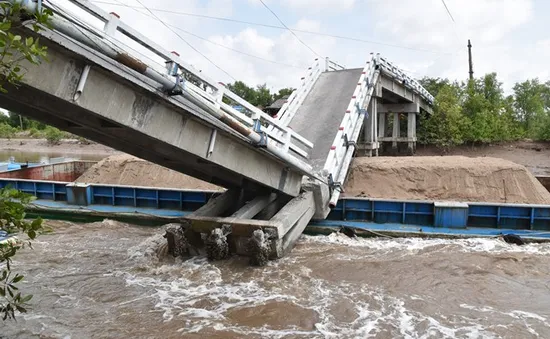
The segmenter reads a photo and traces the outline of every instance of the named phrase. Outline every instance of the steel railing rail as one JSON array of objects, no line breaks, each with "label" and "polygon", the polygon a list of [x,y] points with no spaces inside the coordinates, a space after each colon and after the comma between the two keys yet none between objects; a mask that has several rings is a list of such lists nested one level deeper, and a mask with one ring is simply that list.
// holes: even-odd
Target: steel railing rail
[{"label": "steel railing rail", "polygon": [[425,100],[431,104],[435,103],[434,102],[434,98],[416,79],[412,78],[399,68],[392,63],[381,57],[379,59],[379,64],[382,71],[386,74],[402,82],[404,86],[420,94]]},{"label": "steel railing rail", "polygon": [[355,145],[362,127],[367,108],[370,102],[374,89],[379,77],[378,62],[378,57],[372,56],[366,64],[358,81],[357,86],[351,98],[343,118],[340,124],[323,168],[323,173],[331,178],[330,182],[335,184],[329,203],[331,207],[335,206],[339,196],[341,188],[344,182],[355,149]]}]

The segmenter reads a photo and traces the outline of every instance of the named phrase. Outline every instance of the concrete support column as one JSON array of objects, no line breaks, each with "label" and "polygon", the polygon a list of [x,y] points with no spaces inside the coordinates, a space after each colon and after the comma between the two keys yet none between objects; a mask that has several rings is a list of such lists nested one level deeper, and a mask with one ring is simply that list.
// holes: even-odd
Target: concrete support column
[{"label": "concrete support column", "polygon": [[400,136],[400,131],[399,114],[401,113],[393,113],[393,124],[392,143],[392,149],[397,150],[398,144],[397,146],[397,141]]},{"label": "concrete support column", "polygon": [[364,128],[363,126],[364,134],[364,141],[367,147],[366,151],[366,155],[370,157],[372,156],[372,152],[374,136],[374,126],[373,111],[373,107],[377,107],[371,103],[370,108],[367,112],[367,114],[365,117]]},{"label": "concrete support column", "polygon": [[414,154],[415,147],[416,131],[416,113],[408,113],[408,127],[407,131],[408,143],[408,149],[410,155]]},{"label": "concrete support column", "polygon": [[378,130],[378,138],[380,138],[380,139],[385,137],[385,127],[386,117],[386,113],[379,113]]},{"label": "concrete support column", "polygon": [[372,108],[371,112],[373,119],[373,126],[372,133],[374,136],[374,148],[375,156],[379,156],[379,147],[377,129],[378,131],[378,109],[377,98],[373,96],[372,101]]}]

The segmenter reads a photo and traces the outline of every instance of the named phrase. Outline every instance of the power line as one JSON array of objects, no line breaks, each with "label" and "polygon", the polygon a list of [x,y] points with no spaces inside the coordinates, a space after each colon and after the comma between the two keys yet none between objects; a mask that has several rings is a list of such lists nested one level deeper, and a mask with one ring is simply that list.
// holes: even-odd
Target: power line
[{"label": "power line", "polygon": [[[298,29],[293,29],[294,32],[304,33],[313,35],[329,37],[337,39],[345,40],[378,45],[409,50],[431,53],[438,54],[452,54],[447,52],[418,48],[370,40],[333,34],[327,33],[316,32]],[[286,30],[286,28],[282,26],[273,25],[241,20],[191,13],[155,8],[150,8],[150,10],[161,13],[161,12],[176,15],[194,17],[211,20],[221,21],[255,26],[275,29]],[[119,4],[107,1],[99,0],[89,0],[92,2],[109,5],[133,8],[140,8],[142,7],[123,4]],[[139,13],[146,14],[141,12]]]},{"label": "power line", "polygon": [[268,7],[263,0],[260,0],[260,1],[267,10],[270,11],[275,18],[289,31],[295,36],[298,41],[306,47],[313,53],[319,57],[322,57],[309,46],[304,42],[287,26],[277,15],[277,14]]},{"label": "power line", "polygon": [[[267,62],[287,67],[293,68],[297,68],[302,69],[308,66],[300,66],[288,64],[265,58],[229,47],[206,38],[193,33],[171,24],[166,24],[169,26],[184,33],[192,36],[209,43],[223,48],[234,52],[248,56],[254,58]],[[135,6],[130,6],[123,3],[117,0],[114,0],[119,2],[121,6],[127,7],[133,10],[138,13],[158,21],[158,18],[151,15],[138,10]],[[138,8],[141,9],[141,7]]]},{"label": "power line", "polygon": [[445,1],[446,0],[441,0],[449,16],[453,22],[454,23],[455,21]]},{"label": "power line", "polygon": [[169,26],[164,21],[159,18],[147,7],[139,0],[135,0],[154,17],[167,28],[191,48],[202,56],[213,65],[217,68],[223,72],[235,81],[236,81],[236,78],[235,78],[230,74],[215,63],[209,58],[204,54],[197,49]]}]

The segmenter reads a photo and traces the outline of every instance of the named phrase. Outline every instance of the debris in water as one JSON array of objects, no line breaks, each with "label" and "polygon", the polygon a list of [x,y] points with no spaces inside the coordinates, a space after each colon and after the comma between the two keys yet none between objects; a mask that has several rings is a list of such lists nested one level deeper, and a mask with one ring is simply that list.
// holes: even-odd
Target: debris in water
[{"label": "debris in water", "polygon": [[520,236],[513,234],[507,234],[502,236],[503,240],[508,243],[519,245],[524,245],[525,243],[525,242]]},{"label": "debris in water", "polygon": [[341,233],[342,233],[347,236],[351,238],[356,238],[357,236],[357,234],[354,228],[353,228],[342,226],[339,231]]}]

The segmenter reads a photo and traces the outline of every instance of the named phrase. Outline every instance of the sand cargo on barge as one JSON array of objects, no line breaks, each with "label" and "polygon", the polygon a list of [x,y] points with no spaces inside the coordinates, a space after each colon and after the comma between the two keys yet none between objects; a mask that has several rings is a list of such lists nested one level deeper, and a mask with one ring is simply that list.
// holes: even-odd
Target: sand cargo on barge
[{"label": "sand cargo on barge", "polygon": [[[528,204],[485,202],[466,202],[388,199],[361,197],[341,197],[336,205],[325,220],[311,220],[306,229],[307,234],[325,234],[339,231],[343,228],[354,229],[358,236],[381,236],[404,237],[410,236],[459,238],[472,237],[493,237],[505,234],[516,234],[529,241],[550,241],[550,204]],[[17,173],[26,174],[25,170],[0,173],[0,187],[11,187],[33,195],[37,198],[29,208],[29,216],[38,215],[47,219],[61,219],[79,222],[86,222],[107,219],[112,219],[135,224],[156,226],[178,222],[185,216],[195,211],[224,191],[213,189],[190,189],[128,185],[85,183],[70,181],[60,181],[44,180],[35,176],[31,179],[19,179]],[[75,163],[57,164],[56,168],[81,170],[84,165]],[[52,167],[41,169],[35,169],[32,173],[43,173],[50,176]],[[64,177],[76,177],[87,174],[80,172],[73,175],[64,172]],[[96,167],[87,165],[88,171],[97,171]]]}]

